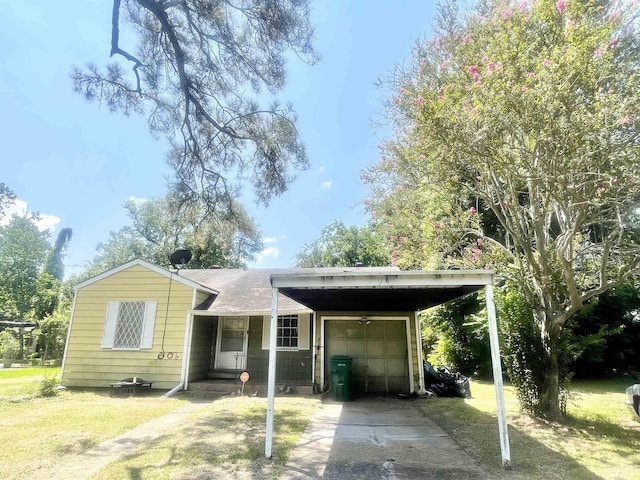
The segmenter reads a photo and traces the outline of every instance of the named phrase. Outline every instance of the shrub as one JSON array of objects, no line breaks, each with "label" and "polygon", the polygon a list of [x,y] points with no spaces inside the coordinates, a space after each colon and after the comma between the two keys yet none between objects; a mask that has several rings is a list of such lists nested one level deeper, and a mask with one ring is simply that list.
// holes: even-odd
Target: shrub
[{"label": "shrub", "polygon": [[490,379],[491,366],[490,361],[490,352],[486,314],[483,310],[484,306],[484,298],[482,294],[474,294],[430,310],[423,318],[423,346],[429,346],[425,351],[425,356],[433,365],[445,365],[468,376],[478,376]]},{"label": "shrub", "polygon": [[11,332],[5,330],[0,333],[0,360],[14,360],[19,357],[20,351],[20,343]]},{"label": "shrub", "polygon": [[57,396],[58,392],[57,388],[59,383],[57,377],[50,377],[42,380],[39,385],[36,394],[42,397],[50,397]]}]

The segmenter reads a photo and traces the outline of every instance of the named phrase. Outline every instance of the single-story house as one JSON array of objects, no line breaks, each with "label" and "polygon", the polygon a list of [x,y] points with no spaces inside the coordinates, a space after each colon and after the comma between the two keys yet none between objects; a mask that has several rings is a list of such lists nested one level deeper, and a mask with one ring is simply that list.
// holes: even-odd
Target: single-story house
[{"label": "single-story house", "polygon": [[492,288],[493,272],[483,270],[401,271],[394,267],[374,267],[290,269],[183,269],[171,271],[142,260],[134,260],[77,284],[62,367],[63,384],[70,387],[105,387],[124,378],[136,376],[153,382],[153,388],[169,390],[169,394],[213,377],[248,372],[252,383],[268,385],[267,438],[265,453],[270,457],[275,384],[293,386],[298,391],[324,393],[330,384],[330,359],[336,355],[352,356],[351,390],[353,395],[411,393],[424,386],[420,330],[417,312],[482,289],[486,288],[492,355],[497,392],[503,461],[508,461],[508,445]]},{"label": "single-story house", "polygon": [[[137,376],[153,381],[153,388],[170,390],[183,383],[182,388],[189,389],[189,384],[221,374],[248,371],[253,384],[266,384],[272,303],[271,275],[317,276],[332,277],[356,272],[382,278],[403,273],[394,268],[235,269],[186,269],[170,271],[142,260],[134,260],[77,285],[63,366],[63,379],[66,386],[104,387],[123,378]],[[380,293],[369,295],[366,289],[310,295],[311,290],[305,289],[307,296],[292,300],[283,289],[279,294],[277,324],[277,384],[294,386],[301,391],[320,392],[327,388],[329,381],[329,359],[336,354],[352,356],[352,394],[414,392],[422,383],[422,358],[420,334],[416,311],[425,306],[440,303],[441,298],[435,294],[418,305],[412,295],[418,290],[394,291],[394,300]],[[458,296],[476,288],[467,288],[455,292]]]}]

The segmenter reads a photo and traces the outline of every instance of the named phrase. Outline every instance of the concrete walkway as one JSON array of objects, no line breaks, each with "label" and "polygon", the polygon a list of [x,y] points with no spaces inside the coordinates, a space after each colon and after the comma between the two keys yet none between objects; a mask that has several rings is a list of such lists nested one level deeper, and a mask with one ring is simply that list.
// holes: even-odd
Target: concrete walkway
[{"label": "concrete walkway", "polygon": [[445,432],[423,415],[413,400],[381,399],[325,404],[312,420],[291,455],[280,478],[284,480],[297,479],[452,479],[467,480],[486,479],[486,475],[474,462]]}]

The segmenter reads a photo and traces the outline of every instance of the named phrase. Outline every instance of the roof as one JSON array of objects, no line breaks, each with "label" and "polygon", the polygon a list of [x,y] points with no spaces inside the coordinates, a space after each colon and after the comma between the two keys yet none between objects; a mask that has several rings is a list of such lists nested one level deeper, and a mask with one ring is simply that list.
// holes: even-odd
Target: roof
[{"label": "roof", "polygon": [[[270,279],[272,275],[301,275],[327,274],[338,275],[363,269],[359,267],[354,268],[309,268],[251,269],[247,270],[235,269],[182,269],[179,275],[219,292],[215,300],[211,298],[199,306],[199,310],[215,314],[267,314],[271,312],[272,306],[272,288]],[[304,313],[312,311],[309,307],[283,295],[279,295],[278,308],[279,312]],[[371,273],[384,274],[400,271],[394,267],[384,267],[382,268],[367,268]]]},{"label": "roof", "polygon": [[273,274],[271,278],[271,284],[279,289],[280,293],[314,310],[369,311],[420,311],[450,301],[481,289],[493,283],[493,272],[486,270],[397,271],[377,272],[367,269],[357,269],[353,271],[332,273],[328,272],[300,272]]},{"label": "roof", "polygon": [[279,289],[278,311],[285,313],[304,313],[323,310],[338,311],[417,311],[441,304],[479,290],[493,283],[493,271],[480,270],[402,271],[395,267],[309,268],[249,269],[184,269],[172,272],[143,260],[137,259],[76,285],[76,289],[84,287],[135,265],[140,265],[196,289],[210,294],[208,298],[194,309],[201,315],[262,315],[271,313],[273,286]]}]

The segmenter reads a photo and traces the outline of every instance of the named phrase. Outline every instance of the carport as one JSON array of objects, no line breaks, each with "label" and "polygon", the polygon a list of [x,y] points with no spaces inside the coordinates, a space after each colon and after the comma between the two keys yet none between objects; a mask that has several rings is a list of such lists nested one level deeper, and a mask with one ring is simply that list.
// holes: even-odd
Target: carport
[{"label": "carport", "polygon": [[398,271],[367,269],[360,270],[356,268],[336,273],[288,273],[271,275],[272,297],[272,310],[268,373],[268,397],[266,427],[265,458],[271,458],[272,454],[276,368],[278,300],[278,292],[315,311],[322,310],[358,311],[365,310],[390,311],[421,311],[480,290],[485,289],[493,373],[498,415],[499,436],[503,467],[509,467],[511,463],[504,401],[502,377],[493,291],[493,272],[485,270],[407,271]]}]

